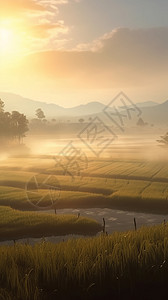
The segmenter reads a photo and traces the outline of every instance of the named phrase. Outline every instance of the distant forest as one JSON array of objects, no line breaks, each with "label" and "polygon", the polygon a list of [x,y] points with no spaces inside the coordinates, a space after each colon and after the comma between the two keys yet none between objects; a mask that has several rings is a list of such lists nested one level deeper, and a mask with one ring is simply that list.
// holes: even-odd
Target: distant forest
[{"label": "distant forest", "polygon": [[18,112],[19,111],[6,112],[4,108],[5,107],[5,103],[0,99],[0,140],[14,140],[20,143],[25,136],[25,133],[29,130],[28,125],[29,122],[28,121],[25,115]]}]

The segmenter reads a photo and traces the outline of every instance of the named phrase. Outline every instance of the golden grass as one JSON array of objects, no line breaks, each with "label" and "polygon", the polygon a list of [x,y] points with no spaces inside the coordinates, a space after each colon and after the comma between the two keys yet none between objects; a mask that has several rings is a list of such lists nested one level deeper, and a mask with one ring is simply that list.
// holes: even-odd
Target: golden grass
[{"label": "golden grass", "polygon": [[27,237],[41,237],[46,236],[57,235],[74,234],[72,233],[81,234],[95,234],[101,230],[101,225],[93,219],[87,218],[80,216],[80,217],[73,215],[57,215],[45,213],[27,212],[23,212],[12,209],[8,207],[0,207],[0,240],[5,240],[22,238]]},{"label": "golden grass", "polygon": [[[44,195],[46,187],[41,184],[45,178],[49,177],[48,183],[54,187],[55,179],[59,181],[61,190],[60,197],[55,203],[56,208],[79,208],[102,207],[107,207],[116,209],[137,210],[135,211],[158,213],[168,213],[168,188],[167,175],[168,169],[163,162],[149,162],[132,160],[126,161],[108,159],[96,159],[89,162],[89,167],[85,171],[85,175],[82,179],[77,176],[74,181],[70,176],[62,176],[60,167],[54,166],[54,160],[47,157],[30,157],[26,158],[12,158],[0,163],[0,205],[10,206],[13,208],[20,209],[35,210],[34,206],[30,205],[30,202],[36,204],[38,198]],[[27,182],[31,182],[32,178],[36,173],[40,184],[38,195],[36,194],[27,196],[26,189]],[[50,200],[45,197],[41,203],[42,207],[49,207]]]},{"label": "golden grass", "polygon": [[34,246],[17,244],[14,246],[0,246],[0,271],[1,295],[5,295],[4,299],[20,300],[25,299],[30,300],[34,299],[38,300],[45,299],[156,299],[163,296],[167,291],[168,263],[168,228],[166,224],[149,228],[142,228],[135,232],[115,233],[109,236],[103,235],[99,237],[95,238],[72,240],[57,244],[47,243],[43,242]]}]

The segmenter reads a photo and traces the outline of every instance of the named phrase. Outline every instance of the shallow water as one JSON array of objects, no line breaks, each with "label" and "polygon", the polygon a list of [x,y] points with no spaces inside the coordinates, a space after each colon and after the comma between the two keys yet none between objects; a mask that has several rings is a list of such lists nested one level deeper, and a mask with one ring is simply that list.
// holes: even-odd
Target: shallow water
[{"label": "shallow water", "polygon": [[[57,210],[57,214],[76,214],[76,215],[80,214],[80,216],[89,217],[96,220],[100,223],[102,223],[104,217],[106,224],[106,230],[109,235],[116,231],[120,232],[130,230],[134,230],[134,218],[136,218],[137,228],[139,228],[142,226],[158,225],[164,222],[164,220],[168,221],[168,215],[161,215],[141,213],[124,211],[118,210],[114,210],[106,208],[105,209],[97,208],[90,209],[63,209]],[[50,242],[56,243],[68,240],[68,239],[85,237],[87,236],[73,235],[66,235],[64,236],[57,236],[45,237],[45,241]],[[42,238],[29,238],[17,240],[17,242],[22,243],[28,243],[32,245],[43,240]],[[0,242],[0,245],[13,245],[13,240],[9,241]],[[50,210],[45,212],[54,214],[54,210]],[[45,211],[41,211],[40,213]]]},{"label": "shallow water", "polygon": [[[137,227],[149,225],[154,225],[162,223],[167,218],[168,221],[168,215],[164,215],[150,214],[133,212],[117,210],[113,210],[108,208],[101,209],[103,208],[93,208],[89,209],[63,209],[57,210],[58,215],[59,214],[76,214],[80,213],[80,215],[85,217],[89,217],[96,220],[101,224],[104,217],[106,224],[106,230],[109,234],[115,231],[123,231],[130,230],[134,229],[134,217],[135,219],[136,217]],[[51,213],[55,213],[52,211],[47,211],[47,212]]]}]

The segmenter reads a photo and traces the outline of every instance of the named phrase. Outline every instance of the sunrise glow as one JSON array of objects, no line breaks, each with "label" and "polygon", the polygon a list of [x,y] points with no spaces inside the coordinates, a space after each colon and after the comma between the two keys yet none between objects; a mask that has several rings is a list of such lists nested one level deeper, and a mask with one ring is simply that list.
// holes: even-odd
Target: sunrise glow
[{"label": "sunrise glow", "polygon": [[[0,5],[0,64],[1,90],[6,90],[20,94],[30,98],[49,102],[58,100],[60,104],[68,107],[72,104],[77,105],[79,101],[87,103],[89,98],[95,101],[102,99],[110,100],[118,91],[123,90],[133,98],[158,101],[167,97],[167,62],[168,28],[164,25],[167,20],[166,7],[163,12],[164,16],[155,19],[155,15],[161,7],[158,3],[154,9],[155,14],[150,15],[151,10],[146,4],[146,13],[151,18],[140,22],[139,18],[139,6],[127,6],[125,1],[121,0],[122,5],[117,1],[108,0],[107,7],[102,0],[61,0],[57,1],[47,0],[1,0]],[[121,12],[121,8],[129,12],[123,16]],[[96,11],[93,3],[99,3]],[[69,96],[67,101],[67,89]]]},{"label": "sunrise glow", "polygon": [[162,300],[166,300],[168,292],[168,99],[168,0],[6,0],[0,0],[0,300],[83,300]]},{"label": "sunrise glow", "polygon": [[19,29],[19,28],[12,26],[12,24],[9,26],[0,26],[0,52],[1,64],[2,64],[6,66],[12,62],[15,62],[18,57],[24,52],[24,40],[21,32]]},{"label": "sunrise glow", "polygon": [[7,52],[11,52],[14,46],[14,32],[13,34],[12,30],[5,28],[0,28],[0,51],[3,53]]}]

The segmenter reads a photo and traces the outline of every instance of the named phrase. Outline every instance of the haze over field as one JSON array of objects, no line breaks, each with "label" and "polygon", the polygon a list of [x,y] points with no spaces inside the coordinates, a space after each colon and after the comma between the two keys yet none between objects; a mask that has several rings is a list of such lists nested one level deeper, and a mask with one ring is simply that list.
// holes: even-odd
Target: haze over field
[{"label": "haze over field", "polygon": [[[121,154],[125,157],[135,156],[150,157],[151,150],[154,158],[165,155],[159,146],[165,146],[164,136],[167,131],[168,121],[167,117],[168,105],[167,86],[168,58],[167,54],[168,46],[168,31],[166,11],[168,5],[166,1],[151,1],[147,3],[143,1],[136,3],[132,0],[127,3],[123,0],[115,1],[76,0],[56,1],[30,0],[16,1],[9,0],[0,2],[0,97],[4,103],[3,109],[5,122],[2,127],[11,138],[13,147],[7,146],[4,150],[15,147],[18,141],[24,144],[23,149],[29,149],[30,153],[53,154],[56,146],[56,152],[71,139],[84,148],[88,155],[93,155],[94,151],[88,147],[82,136],[93,122],[96,127],[99,122],[105,125],[105,136],[111,136],[109,147],[105,147],[107,155],[117,157]],[[112,103],[114,98],[123,90],[126,94],[121,96],[118,103]],[[11,112],[18,111],[21,115]],[[11,129],[14,123],[16,128]]]},{"label": "haze over field", "polygon": [[11,300],[103,300],[149,300],[167,299],[168,291],[168,156],[168,16],[168,0],[0,0],[0,272],[0,299]]}]

